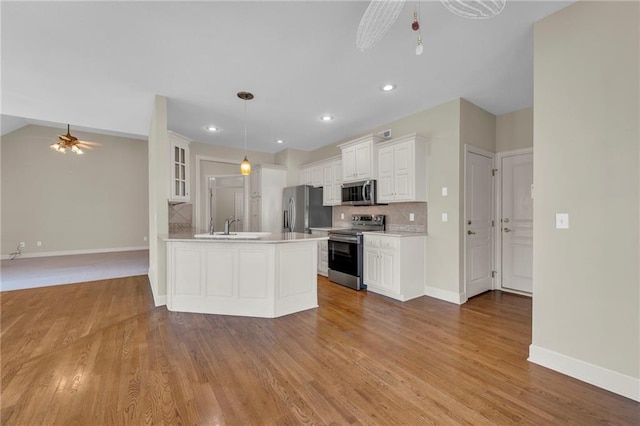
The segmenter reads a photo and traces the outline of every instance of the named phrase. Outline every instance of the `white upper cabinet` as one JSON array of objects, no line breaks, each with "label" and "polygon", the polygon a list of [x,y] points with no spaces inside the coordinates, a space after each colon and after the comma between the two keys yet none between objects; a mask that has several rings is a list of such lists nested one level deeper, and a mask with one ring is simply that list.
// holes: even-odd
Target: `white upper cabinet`
[{"label": "white upper cabinet", "polygon": [[377,144],[378,191],[377,196],[379,202],[389,203],[394,202],[411,202],[416,201],[427,202],[427,139],[415,134],[405,136]]},{"label": "white upper cabinet", "polygon": [[342,162],[340,158],[336,158],[325,163],[323,167],[323,205],[328,206],[341,205],[341,200],[342,169]]},{"label": "white upper cabinet", "polygon": [[189,184],[189,145],[191,140],[179,134],[169,131],[170,149],[170,163],[169,161],[170,174],[169,202],[181,203],[190,201]]},{"label": "white upper cabinet", "polygon": [[371,135],[370,135],[338,145],[342,152],[342,176],[343,182],[349,182],[376,178],[376,164],[374,160],[374,144],[384,139]]},{"label": "white upper cabinet", "polygon": [[299,172],[299,185],[310,185],[314,187],[323,187],[323,163],[314,163],[312,164],[304,165],[300,167]]}]

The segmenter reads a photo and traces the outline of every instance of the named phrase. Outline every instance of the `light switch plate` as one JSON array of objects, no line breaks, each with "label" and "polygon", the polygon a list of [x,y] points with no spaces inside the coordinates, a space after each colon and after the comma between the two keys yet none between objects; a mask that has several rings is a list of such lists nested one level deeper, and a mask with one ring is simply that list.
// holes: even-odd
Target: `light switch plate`
[{"label": "light switch plate", "polygon": [[344,213],[341,213],[341,219],[344,219]]},{"label": "light switch plate", "polygon": [[442,196],[447,196],[448,194],[448,188],[446,187],[442,187],[441,192]]},{"label": "light switch plate", "polygon": [[409,221],[414,221],[415,219],[414,213],[410,213],[409,216]]},{"label": "light switch plate", "polygon": [[446,213],[442,213],[442,222],[447,222],[448,220],[448,214]]},{"label": "light switch plate", "polygon": [[556,229],[568,229],[569,227],[569,214],[567,213],[559,213],[557,214],[556,215]]}]

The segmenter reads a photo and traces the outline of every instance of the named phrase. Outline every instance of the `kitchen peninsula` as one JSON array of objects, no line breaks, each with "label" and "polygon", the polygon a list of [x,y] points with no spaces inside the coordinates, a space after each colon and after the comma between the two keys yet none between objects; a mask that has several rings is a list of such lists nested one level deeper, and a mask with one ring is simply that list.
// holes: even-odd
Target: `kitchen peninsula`
[{"label": "kitchen peninsula", "polygon": [[317,307],[317,258],[318,242],[328,238],[316,235],[296,233],[283,233],[263,235],[253,239],[225,239],[195,238],[193,233],[179,233],[163,238],[167,248],[167,308],[171,311],[273,318]]}]

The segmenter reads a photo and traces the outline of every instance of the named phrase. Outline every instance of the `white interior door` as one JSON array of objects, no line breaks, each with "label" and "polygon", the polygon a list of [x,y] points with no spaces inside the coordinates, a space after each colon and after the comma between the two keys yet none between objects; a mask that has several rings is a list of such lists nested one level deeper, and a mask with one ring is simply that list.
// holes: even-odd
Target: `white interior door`
[{"label": "white interior door", "polygon": [[493,155],[488,153],[485,155],[467,150],[466,155],[465,182],[465,207],[466,217],[465,221],[466,251],[465,263],[466,267],[466,296],[471,297],[492,289],[493,281],[493,266],[494,236],[492,224],[493,216]]},{"label": "white interior door", "polygon": [[533,156],[531,152],[511,155],[505,155],[501,160],[501,204],[500,208],[502,257],[501,262],[501,287],[522,292],[532,293],[533,234],[533,196],[532,192],[533,176]]}]

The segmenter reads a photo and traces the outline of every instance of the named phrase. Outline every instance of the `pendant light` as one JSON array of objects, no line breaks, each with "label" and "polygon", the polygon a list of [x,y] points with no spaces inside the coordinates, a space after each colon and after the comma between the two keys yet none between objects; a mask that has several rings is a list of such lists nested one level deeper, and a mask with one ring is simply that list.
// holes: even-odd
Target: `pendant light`
[{"label": "pendant light", "polygon": [[240,167],[241,174],[246,176],[251,174],[251,165],[247,157],[247,110],[246,104],[248,100],[252,100],[255,96],[249,92],[238,92],[237,95],[239,98],[244,100],[244,147],[245,155]]}]

